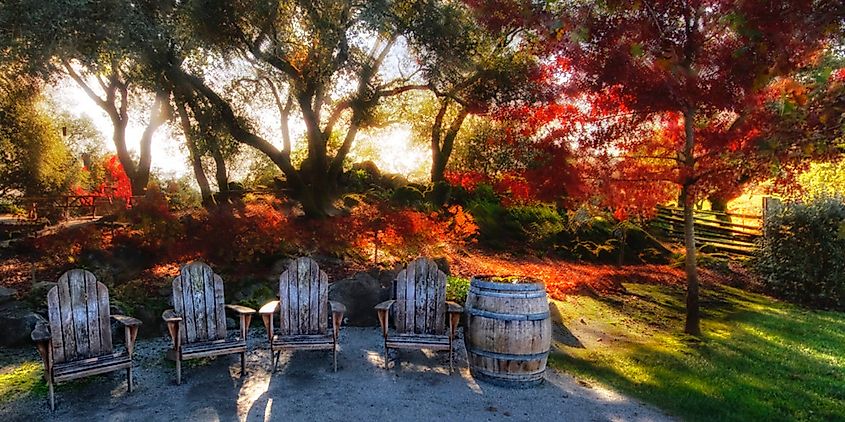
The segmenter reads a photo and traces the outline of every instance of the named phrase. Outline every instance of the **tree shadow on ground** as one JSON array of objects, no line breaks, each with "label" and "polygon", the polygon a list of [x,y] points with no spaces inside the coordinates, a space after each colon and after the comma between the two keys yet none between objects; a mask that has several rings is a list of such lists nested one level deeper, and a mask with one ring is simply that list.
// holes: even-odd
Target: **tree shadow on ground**
[{"label": "tree shadow on ground", "polygon": [[[583,318],[587,325],[573,324],[573,333],[582,340],[584,349],[563,347],[550,358],[553,365],[600,381],[673,412],[689,420],[840,420],[845,418],[845,391],[841,387],[845,382],[845,338],[840,336],[845,314],[808,311],[728,287],[715,286],[703,290],[703,338],[695,339],[682,334],[684,293],[682,289],[664,286],[628,285],[628,294],[613,294],[612,300],[579,297],[559,303],[565,318]],[[620,340],[611,344],[597,340],[597,332]]]}]

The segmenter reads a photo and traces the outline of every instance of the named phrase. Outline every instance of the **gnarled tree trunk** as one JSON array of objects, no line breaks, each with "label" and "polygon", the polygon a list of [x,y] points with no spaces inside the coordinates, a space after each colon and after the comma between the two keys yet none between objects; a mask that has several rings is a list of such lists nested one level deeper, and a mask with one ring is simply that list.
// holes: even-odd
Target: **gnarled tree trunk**
[{"label": "gnarled tree trunk", "polygon": [[199,185],[203,206],[208,207],[213,205],[214,201],[211,192],[210,186],[202,165],[201,155],[198,150],[196,143],[194,139],[191,124],[185,106],[181,102],[177,101],[177,109],[185,137],[187,147],[189,152],[189,156],[196,180]]}]

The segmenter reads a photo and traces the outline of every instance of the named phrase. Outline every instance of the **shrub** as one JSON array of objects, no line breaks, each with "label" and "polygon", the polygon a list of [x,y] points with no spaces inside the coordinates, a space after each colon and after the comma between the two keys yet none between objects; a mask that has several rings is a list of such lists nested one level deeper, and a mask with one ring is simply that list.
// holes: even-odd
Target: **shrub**
[{"label": "shrub", "polygon": [[391,202],[397,205],[404,206],[415,207],[420,205],[424,199],[424,196],[422,192],[413,186],[401,186],[393,191],[391,195]]},{"label": "shrub", "polygon": [[179,241],[183,240],[185,235],[184,228],[177,218],[170,211],[168,201],[164,194],[154,184],[148,188],[146,195],[138,200],[133,206],[124,212],[123,218],[129,221],[132,226],[130,232],[122,232],[115,237],[115,241],[150,254],[169,256],[177,252],[179,248]]},{"label": "shrub", "polygon": [[764,234],[759,243],[759,247],[753,263],[765,289],[772,294],[788,300],[815,307],[845,310],[845,234],[845,204],[842,197],[827,197],[823,196],[804,204],[796,203],[788,204],[768,216],[764,224]]},{"label": "shrub", "polygon": [[470,211],[479,227],[479,240],[489,246],[497,248],[505,248],[517,243],[525,244],[535,248],[546,248],[552,246],[555,242],[557,235],[566,228],[566,219],[552,206],[540,204],[534,205],[522,205],[506,207],[497,202],[489,201],[474,201],[470,206]]},{"label": "shrub", "polygon": [[449,276],[447,279],[446,292],[446,299],[449,301],[453,301],[461,305],[465,304],[470,284],[470,280],[465,278],[453,276]]},{"label": "shrub", "polygon": [[205,247],[205,254],[215,262],[231,265],[260,263],[263,259],[282,254],[286,245],[286,229],[290,226],[286,215],[276,208],[277,200],[264,198],[246,203],[242,208],[222,206],[209,213],[204,230],[201,234],[201,242]]}]

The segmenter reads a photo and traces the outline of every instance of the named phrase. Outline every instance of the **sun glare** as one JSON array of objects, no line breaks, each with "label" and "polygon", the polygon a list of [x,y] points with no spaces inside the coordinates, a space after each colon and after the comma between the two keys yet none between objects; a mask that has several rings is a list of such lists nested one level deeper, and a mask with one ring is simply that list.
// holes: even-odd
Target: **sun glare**
[{"label": "sun glare", "polygon": [[430,155],[426,148],[413,142],[413,135],[409,127],[401,126],[393,126],[382,131],[375,133],[360,136],[356,141],[355,147],[350,155],[353,162],[371,160],[376,164],[381,171],[403,175],[412,181],[421,181],[427,178],[427,170],[430,164]]}]

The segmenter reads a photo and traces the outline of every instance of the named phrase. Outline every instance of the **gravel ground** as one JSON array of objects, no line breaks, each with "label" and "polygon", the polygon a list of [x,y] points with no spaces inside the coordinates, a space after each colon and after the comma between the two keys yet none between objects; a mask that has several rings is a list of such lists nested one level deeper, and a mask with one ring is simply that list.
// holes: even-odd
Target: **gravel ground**
[{"label": "gravel ground", "polygon": [[238,355],[189,362],[183,365],[183,385],[176,386],[174,365],[163,357],[170,342],[165,339],[140,340],[136,350],[135,367],[135,391],[127,394],[125,373],[119,372],[57,386],[57,411],[50,414],[46,396],[30,396],[0,406],[0,421],[169,421],[192,420],[215,421],[304,421],[308,420],[353,421],[381,420],[424,421],[432,420],[505,421],[551,420],[560,421],[654,421],[671,420],[670,416],[606,389],[582,383],[567,375],[549,369],[544,384],[533,389],[517,390],[502,388],[476,381],[469,376],[462,339],[456,342],[456,373],[448,375],[448,354],[425,351],[402,351],[391,356],[398,364],[385,371],[382,366],[382,343],[378,328],[342,328],[338,373],[331,372],[331,353],[317,351],[283,354],[276,374],[269,373],[270,357],[263,331],[255,328],[250,333],[247,375],[241,376]]}]

